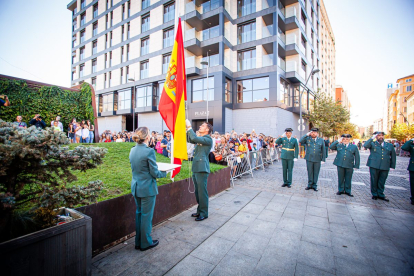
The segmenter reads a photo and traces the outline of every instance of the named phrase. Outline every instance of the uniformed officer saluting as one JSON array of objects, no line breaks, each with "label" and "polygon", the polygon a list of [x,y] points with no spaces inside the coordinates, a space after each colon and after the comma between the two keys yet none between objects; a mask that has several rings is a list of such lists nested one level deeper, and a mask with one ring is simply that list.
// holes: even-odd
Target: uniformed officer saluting
[{"label": "uniformed officer saluting", "polygon": [[207,182],[210,171],[209,158],[209,154],[213,144],[213,140],[210,136],[213,130],[213,128],[211,124],[204,122],[199,128],[199,133],[200,137],[199,138],[193,130],[192,130],[190,121],[186,119],[187,133],[187,140],[188,142],[196,145],[194,151],[192,167],[193,176],[192,177],[195,188],[195,194],[197,203],[199,204],[197,208],[197,212],[191,215],[192,217],[196,217],[195,221],[201,221],[208,218],[208,206],[209,200],[207,186]]},{"label": "uniformed officer saluting", "polygon": [[353,169],[359,169],[360,163],[360,157],[358,148],[356,145],[350,144],[350,138],[353,137],[349,134],[343,134],[339,139],[331,144],[330,149],[338,151],[333,164],[337,166],[338,178],[338,190],[337,195],[340,195],[344,193],[351,197],[354,197],[351,193],[351,184],[353,172]]},{"label": "uniformed officer saluting", "polygon": [[282,150],[281,157],[282,161],[283,179],[283,183],[282,187],[286,187],[291,188],[292,180],[292,172],[294,164],[294,161],[297,161],[299,151],[298,142],[296,138],[291,138],[293,129],[289,128],[285,128],[285,133],[276,140],[276,144],[282,145]]},{"label": "uniformed officer saluting", "polygon": [[[395,169],[396,163],[396,155],[395,150],[392,144],[384,141],[384,132],[375,132],[372,138],[371,138],[364,143],[364,147],[370,150],[370,154],[368,159],[367,166],[370,167],[370,176],[372,199],[376,200],[380,199],[388,202],[390,200],[385,197],[384,192],[384,188],[385,184],[390,168]],[[373,140],[376,138],[376,141]]]},{"label": "uniformed officer saluting", "polygon": [[411,204],[414,205],[414,138],[405,143],[401,148],[401,149],[406,151],[410,153],[410,158],[409,165],[407,169],[408,171],[409,169],[410,182],[411,198]]},{"label": "uniformed officer saluting", "polygon": [[321,165],[325,163],[326,156],[325,155],[325,143],[323,139],[318,137],[318,133],[319,129],[317,128],[312,128],[311,131],[301,138],[299,142],[306,146],[306,152],[305,157],[307,166],[308,176],[308,186],[304,189],[307,190],[314,189],[314,191],[318,191],[317,187],[317,183]]}]

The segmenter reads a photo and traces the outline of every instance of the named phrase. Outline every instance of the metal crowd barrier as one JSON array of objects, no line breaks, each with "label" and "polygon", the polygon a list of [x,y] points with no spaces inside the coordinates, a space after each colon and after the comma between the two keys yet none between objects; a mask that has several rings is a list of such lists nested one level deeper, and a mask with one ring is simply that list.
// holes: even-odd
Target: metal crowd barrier
[{"label": "metal crowd barrier", "polygon": [[227,156],[227,161],[228,167],[229,165],[231,169],[230,172],[230,177],[233,187],[234,185],[234,179],[243,175],[247,174],[251,174],[253,178],[253,174],[252,169],[250,158],[249,159],[250,151],[249,153],[243,154],[239,156],[231,155]]}]

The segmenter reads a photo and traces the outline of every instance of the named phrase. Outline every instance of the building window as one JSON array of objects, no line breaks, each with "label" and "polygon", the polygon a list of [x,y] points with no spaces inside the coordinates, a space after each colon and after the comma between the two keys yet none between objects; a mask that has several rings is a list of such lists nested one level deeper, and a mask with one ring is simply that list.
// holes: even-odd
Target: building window
[{"label": "building window", "polygon": [[121,42],[125,41],[124,40],[125,31],[124,28],[125,30],[124,26],[125,25],[122,25],[121,30]]},{"label": "building window", "polygon": [[304,60],[302,60],[301,65],[301,67],[306,77],[306,62],[305,64]]},{"label": "building window", "polygon": [[73,15],[72,13],[73,17],[77,12],[77,7],[75,7],[73,11]]},{"label": "building window", "polygon": [[85,51],[85,47],[81,47],[80,50],[80,60],[83,60],[85,58],[84,55]]},{"label": "building window", "polygon": [[303,23],[306,28],[306,17],[302,9],[301,11],[301,20]]},{"label": "building window", "polygon": [[72,81],[75,79],[76,71],[72,71]]},{"label": "building window", "polygon": [[312,49],[311,51],[311,56],[312,66],[314,66],[314,53]]},{"label": "building window", "polygon": [[169,55],[164,55],[163,58],[163,66],[162,73],[165,74],[168,72],[169,65],[171,56],[171,54],[167,54]]},{"label": "building window", "polygon": [[141,42],[141,56],[145,55],[149,53],[149,37],[142,39]]},{"label": "building window", "polygon": [[290,100],[289,93],[289,88],[288,81],[287,83],[284,79],[280,78],[279,92],[278,95],[278,103],[282,104],[286,104],[287,106],[291,106],[290,103],[289,98]]},{"label": "building window", "polygon": [[130,46],[128,43],[126,46],[126,61],[129,61],[129,56]]},{"label": "building window", "polygon": [[411,92],[412,90],[412,86],[411,85],[406,87],[406,92]]},{"label": "building window", "polygon": [[73,35],[72,47],[75,47],[76,43],[76,35]]},{"label": "building window", "polygon": [[75,50],[72,54],[72,63],[73,65],[76,61],[76,52]]},{"label": "building window", "polygon": [[85,19],[86,21],[86,14],[85,11],[82,15],[81,13],[81,26],[82,26],[86,23]]},{"label": "building window", "polygon": [[93,7],[93,18],[96,18],[98,15],[98,3],[96,3]]},{"label": "building window", "polygon": [[92,53],[93,55],[97,54],[97,40],[96,40],[92,42]]},{"label": "building window", "polygon": [[304,48],[305,49],[305,53],[303,54],[306,54],[306,41],[303,35],[301,35],[301,44]]},{"label": "building window", "polygon": [[174,42],[174,29],[172,28],[173,29],[164,30],[163,35],[163,44],[164,48],[170,47],[173,46]]},{"label": "building window", "polygon": [[232,103],[232,82],[231,80],[226,78],[225,81],[225,101],[228,103]]},{"label": "building window", "polygon": [[205,101],[207,100],[207,94],[209,102],[214,100],[214,77],[209,77],[207,83],[207,78],[198,79],[192,81],[192,101],[193,103]]},{"label": "building window", "polygon": [[122,7],[122,22],[125,18],[125,4],[123,4]]},{"label": "building window", "polygon": [[168,22],[172,20],[174,20],[175,16],[175,2],[172,3],[164,6],[164,23]]},{"label": "building window", "polygon": [[112,42],[113,34],[111,30],[110,35],[110,45],[108,46],[112,47]]},{"label": "building window", "polygon": [[[219,65],[219,54],[217,53],[218,54],[209,55],[207,58],[206,56],[202,57],[201,61],[205,61],[208,62],[208,67],[211,67]],[[202,65],[202,69],[207,68],[207,66],[206,65]]]},{"label": "building window", "polygon": [[312,44],[313,42],[314,36],[314,32],[315,31],[311,30],[311,34]]},{"label": "building window", "polygon": [[238,53],[238,71],[239,71],[257,68],[256,67],[256,49],[250,49],[250,50],[239,52]]},{"label": "building window", "polygon": [[148,8],[150,5],[150,0],[143,0],[142,3],[142,10]]},{"label": "building window", "polygon": [[256,40],[256,22],[251,22],[246,24],[240,25],[238,27],[238,44],[239,44],[251,41]]},{"label": "building window", "polygon": [[129,66],[127,66],[126,69],[126,82],[130,81],[129,80]]},{"label": "building window", "polygon": [[96,36],[98,33],[98,22],[95,22],[93,25],[93,36]]},{"label": "building window", "polygon": [[412,81],[411,77],[410,79],[406,79],[406,82],[411,82]]},{"label": "building window", "polygon": [[93,59],[92,62],[92,73],[96,73],[97,69],[97,59]]},{"label": "building window", "polygon": [[121,47],[121,63],[124,62],[124,47]]},{"label": "building window", "polygon": [[109,67],[113,66],[112,65],[112,51],[110,51],[109,54]]},{"label": "building window", "polygon": [[314,20],[314,12],[315,11],[311,10],[311,21],[313,24]]},{"label": "building window", "polygon": [[257,102],[268,101],[269,97],[269,77],[263,77],[265,78],[260,78],[237,81],[237,103],[244,103]]},{"label": "building window", "polygon": [[84,9],[86,4],[85,5],[86,0],[81,0],[81,9]]},{"label": "building window", "polygon": [[150,15],[148,12],[147,14],[142,16],[141,23],[141,33],[144,33],[150,29]]},{"label": "building window", "polygon": [[77,28],[77,18],[74,18],[73,21],[72,31],[75,31]]},{"label": "building window", "polygon": [[207,40],[211,38],[218,37],[219,35],[219,26],[215,26],[208,29],[202,31],[202,37],[203,41]]},{"label": "building window", "polygon": [[127,16],[130,17],[131,3],[131,1],[128,1],[127,3],[128,7]]},{"label": "building window", "polygon": [[106,29],[108,29],[109,21],[109,17],[107,13],[106,15]]},{"label": "building window", "polygon": [[105,62],[104,66],[105,64],[105,69],[108,68],[107,61],[108,63],[108,56],[106,52],[105,54]]},{"label": "building window", "polygon": [[131,108],[131,91],[129,90],[124,91],[118,92],[118,110],[129,109]]},{"label": "building window", "polygon": [[94,88],[95,90],[96,88],[96,77],[94,77],[91,79],[92,85]]},{"label": "building window", "polygon": [[111,87],[112,76],[112,72],[109,72],[109,83],[108,87]]},{"label": "building window", "polygon": [[220,4],[218,0],[211,0],[206,2],[205,2],[201,4],[201,7],[202,13],[205,13],[212,10],[216,9],[220,7]]},{"label": "building window", "polygon": [[136,100],[137,107],[141,107],[152,106],[152,86],[145,86],[143,87],[139,87],[137,90],[137,102]]},{"label": "building window", "polygon": [[85,40],[85,30],[81,30],[83,31],[80,31],[80,43],[83,43]]},{"label": "building window", "polygon": [[141,62],[140,67],[140,79],[143,79],[148,78],[149,70],[149,62],[147,61],[143,61],[145,62]]},{"label": "building window", "polygon": [[107,94],[109,95],[104,95],[102,96],[103,102],[103,112],[108,112],[113,111],[114,106],[113,101],[114,98],[114,94]]},{"label": "building window", "polygon": [[240,17],[248,15],[252,13],[256,12],[256,0],[238,0],[237,3],[237,7],[238,17]]},{"label": "building window", "polygon": [[123,68],[120,68],[120,83],[123,84],[124,84],[124,75]]},{"label": "building window", "polygon": [[131,38],[130,37],[130,23],[128,23],[127,26],[127,39]]},{"label": "building window", "polygon": [[104,88],[108,87],[107,86],[107,75],[105,72],[104,77]]},{"label": "building window", "polygon": [[79,78],[82,78],[84,74],[84,66],[86,65],[82,64],[79,66]]}]

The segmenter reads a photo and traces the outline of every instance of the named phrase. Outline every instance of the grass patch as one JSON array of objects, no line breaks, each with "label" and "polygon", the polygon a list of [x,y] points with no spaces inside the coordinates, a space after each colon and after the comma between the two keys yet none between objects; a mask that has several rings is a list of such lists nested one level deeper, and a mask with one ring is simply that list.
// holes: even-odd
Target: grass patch
[{"label": "grass patch", "polygon": [[[74,171],[75,176],[79,179],[70,184],[72,185],[85,185],[90,181],[101,180],[104,184],[104,190],[102,191],[98,201],[101,201],[113,198],[130,193],[132,176],[132,172],[129,160],[129,154],[132,147],[135,146],[135,143],[100,143],[98,144],[81,144],[85,146],[94,146],[108,149],[108,152],[103,160],[103,164],[99,165],[97,168],[86,171],[87,172]],[[175,181],[182,180],[191,177],[191,162],[184,161],[182,165],[180,173],[175,177]],[[211,174],[226,167],[216,164],[210,164]],[[156,153],[157,162],[170,163],[170,159]],[[172,182],[167,175],[167,178],[157,179],[158,186],[164,185]],[[72,144],[68,147],[72,149],[80,145],[78,144]]]}]

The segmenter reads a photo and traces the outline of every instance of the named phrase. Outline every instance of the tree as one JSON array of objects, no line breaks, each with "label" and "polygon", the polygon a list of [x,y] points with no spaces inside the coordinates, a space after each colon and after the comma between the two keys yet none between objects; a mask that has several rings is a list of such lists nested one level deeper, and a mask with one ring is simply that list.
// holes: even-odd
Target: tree
[{"label": "tree", "polygon": [[99,192],[102,188],[102,181],[89,182],[86,186],[75,187],[68,185],[77,179],[72,170],[86,171],[100,164],[107,151],[105,148],[78,146],[73,151],[63,145],[70,143],[64,132],[56,132],[51,128],[43,130],[33,126],[27,129],[19,128],[16,124],[0,121],[0,158],[1,162],[0,175],[0,242],[16,236],[16,232],[11,230],[16,229],[13,224],[20,215],[25,214],[34,225],[32,230],[42,229],[56,224],[56,209],[63,206],[71,207],[96,201]]},{"label": "tree", "polygon": [[331,137],[339,134],[343,134],[345,130],[350,130],[352,124],[348,122],[350,117],[349,113],[341,104],[336,102],[329,96],[323,92],[319,91],[316,95],[314,101],[313,108],[309,114],[304,116],[309,120],[311,124],[318,128],[322,132],[324,136]]},{"label": "tree", "polygon": [[[390,134],[391,134],[391,138],[394,138],[400,141],[402,141],[410,137],[410,133],[409,128],[406,123],[396,123],[392,128]],[[413,129],[411,126],[410,129]]]}]

